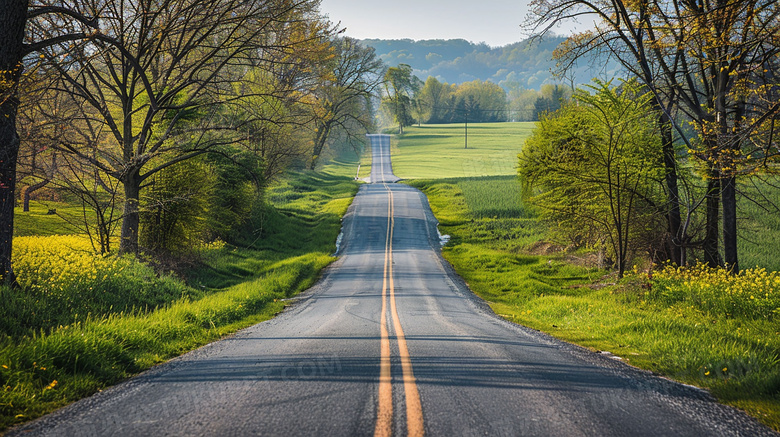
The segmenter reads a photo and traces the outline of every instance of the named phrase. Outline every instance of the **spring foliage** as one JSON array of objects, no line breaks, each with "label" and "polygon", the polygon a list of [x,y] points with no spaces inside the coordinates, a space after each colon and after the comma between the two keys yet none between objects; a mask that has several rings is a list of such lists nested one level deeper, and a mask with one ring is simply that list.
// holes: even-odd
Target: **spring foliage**
[{"label": "spring foliage", "polygon": [[579,89],[575,96],[578,104],[566,105],[560,110],[543,118],[519,155],[519,175],[524,184],[527,197],[541,209],[544,217],[555,224],[561,232],[578,245],[605,245],[613,257],[621,277],[631,256],[652,238],[653,221],[657,203],[654,182],[662,176],[662,157],[652,111],[648,110],[651,97],[633,82],[625,82],[617,89],[609,83],[596,82],[591,88],[593,94]]}]

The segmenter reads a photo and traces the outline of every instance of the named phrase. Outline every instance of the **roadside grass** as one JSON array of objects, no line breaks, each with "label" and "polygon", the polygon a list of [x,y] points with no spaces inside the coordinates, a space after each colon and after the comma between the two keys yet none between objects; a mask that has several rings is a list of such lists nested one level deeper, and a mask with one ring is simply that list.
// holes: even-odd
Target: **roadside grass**
[{"label": "roadside grass", "polygon": [[[714,273],[701,270],[665,272],[650,279],[641,272],[635,272],[619,283],[608,272],[573,264],[571,255],[564,254],[541,256],[527,254],[545,237],[545,229],[517,199],[517,189],[501,185],[518,184],[510,178],[419,180],[407,182],[427,193],[434,214],[440,220],[440,233],[451,235],[451,240],[443,249],[443,254],[476,294],[486,300],[497,314],[513,322],[549,333],[559,338],[599,351],[608,351],[630,364],[647,369],[683,382],[707,388],[721,401],[743,409],[774,429],[780,430],[780,310],[772,307],[780,302],[780,280],[777,275],[760,271],[748,272],[736,278],[731,286],[713,279]],[[720,289],[710,288],[719,283]]]},{"label": "roadside grass", "polygon": [[[45,201],[30,201],[30,211],[24,212],[21,207],[15,207],[14,228],[14,236],[39,236],[62,235],[76,234],[80,232],[80,228],[73,223],[83,223],[83,209],[79,206],[61,202]],[[55,213],[49,213],[51,209]]]},{"label": "roadside grass", "polygon": [[745,184],[741,185],[741,196],[738,200],[738,218],[740,227],[738,245],[740,260],[740,266],[744,268],[761,267],[771,271],[780,271],[780,215],[777,210],[780,205],[780,189],[776,188],[780,185],[780,181],[776,177],[767,183],[757,182],[755,186]]},{"label": "roadside grass", "polygon": [[189,285],[172,276],[157,274],[149,267],[131,258],[101,257],[90,253],[84,236],[59,236],[16,238],[17,268],[24,285],[20,290],[0,289],[0,424],[0,430],[45,414],[176,356],[243,328],[272,317],[284,308],[286,299],[312,285],[324,267],[331,262],[341,218],[358,188],[354,178],[358,162],[343,161],[324,167],[322,171],[293,173],[267,192],[269,207],[258,239],[245,247],[224,246],[202,250],[202,263],[189,278]]},{"label": "roadside grass", "polygon": [[465,148],[465,130],[463,124],[426,125],[408,127],[403,135],[393,137],[392,146],[392,160],[394,174],[402,179],[471,177],[490,175],[516,175],[517,156],[524,142],[534,127],[534,122],[507,122],[503,123],[490,123],[468,124],[468,148]]}]

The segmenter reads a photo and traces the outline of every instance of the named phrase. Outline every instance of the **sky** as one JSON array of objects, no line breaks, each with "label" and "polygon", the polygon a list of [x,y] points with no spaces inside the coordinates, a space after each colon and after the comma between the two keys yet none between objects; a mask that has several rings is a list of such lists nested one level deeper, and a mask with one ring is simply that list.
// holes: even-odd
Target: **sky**
[{"label": "sky", "polygon": [[476,43],[484,42],[491,46],[497,47],[521,41],[529,35],[519,26],[525,21],[527,13],[527,0],[321,0],[321,11],[335,23],[341,22],[342,27],[346,27],[346,35],[359,39],[454,39],[461,38]]}]

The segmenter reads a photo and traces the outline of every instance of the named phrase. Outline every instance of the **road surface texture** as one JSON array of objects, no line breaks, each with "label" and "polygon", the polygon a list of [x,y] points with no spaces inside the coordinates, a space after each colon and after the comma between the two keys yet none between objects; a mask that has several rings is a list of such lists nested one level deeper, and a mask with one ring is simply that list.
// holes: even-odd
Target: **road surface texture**
[{"label": "road surface texture", "polygon": [[344,237],[339,260],[327,269],[321,281],[279,316],[159,366],[128,381],[10,432],[14,435],[91,436],[246,436],[255,435],[300,436],[320,435],[349,436],[429,435],[434,436],[486,435],[491,436],[675,436],[776,435],[737,410],[717,404],[702,390],[678,384],[498,318],[472,293],[440,257],[436,224],[423,193],[397,182],[391,170],[389,136],[371,135],[374,157],[370,184],[363,185],[344,221]]}]

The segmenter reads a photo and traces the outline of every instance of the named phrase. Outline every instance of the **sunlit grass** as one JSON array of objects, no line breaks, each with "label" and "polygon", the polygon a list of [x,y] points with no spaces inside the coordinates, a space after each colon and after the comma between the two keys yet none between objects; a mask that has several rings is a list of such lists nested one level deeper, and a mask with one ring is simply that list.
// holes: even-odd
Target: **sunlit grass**
[{"label": "sunlit grass", "polygon": [[24,212],[21,206],[15,208],[14,231],[15,236],[36,236],[63,235],[80,233],[83,228],[84,212],[81,206],[59,202],[37,201],[31,201],[30,211]]},{"label": "sunlit grass", "polygon": [[[739,227],[738,234],[739,238],[738,243],[740,262],[742,268],[762,267],[774,271],[780,270],[780,215],[776,208],[780,207],[780,191],[777,178],[771,180],[774,187],[756,180],[756,186],[746,183],[740,186],[741,195],[738,201],[738,221]],[[756,187],[760,188],[761,195]]]},{"label": "sunlit grass", "polygon": [[[729,277],[723,271],[700,269],[662,272],[650,280],[640,272],[632,273],[616,286],[614,277],[601,270],[572,265],[566,256],[535,256],[524,253],[535,242],[544,239],[544,229],[532,216],[519,202],[515,208],[495,208],[490,205],[509,205],[508,200],[492,200],[469,180],[413,181],[427,194],[434,213],[440,221],[440,231],[453,236],[442,252],[476,294],[485,299],[496,313],[511,321],[550,333],[555,336],[596,350],[609,351],[631,364],[648,369],[684,382],[707,388],[722,401],[743,409],[775,429],[780,429],[780,318],[776,288],[777,274],[760,270],[748,272],[737,278]],[[496,177],[494,182],[477,181],[483,189],[507,182]],[[507,199],[514,197],[513,190],[504,188]]]},{"label": "sunlit grass", "polygon": [[[242,328],[272,317],[285,307],[284,300],[312,285],[322,269],[331,262],[341,219],[359,186],[354,177],[358,162],[346,159],[323,167],[323,171],[291,173],[267,191],[269,205],[256,233],[241,246],[215,245],[202,249],[196,267],[187,275],[189,285],[172,276],[158,273],[148,266],[132,258],[102,257],[91,252],[87,237],[81,236],[20,237],[15,240],[18,273],[22,288],[0,290],[0,430],[13,424],[29,420],[104,388],[145,369]],[[32,216],[29,220],[48,220],[52,218]]]},{"label": "sunlit grass", "polygon": [[468,124],[468,145],[467,149],[464,124],[427,125],[407,127],[403,135],[393,138],[393,172],[402,179],[458,178],[491,175],[516,175],[517,156],[524,142],[534,127],[534,123],[520,122]]}]

